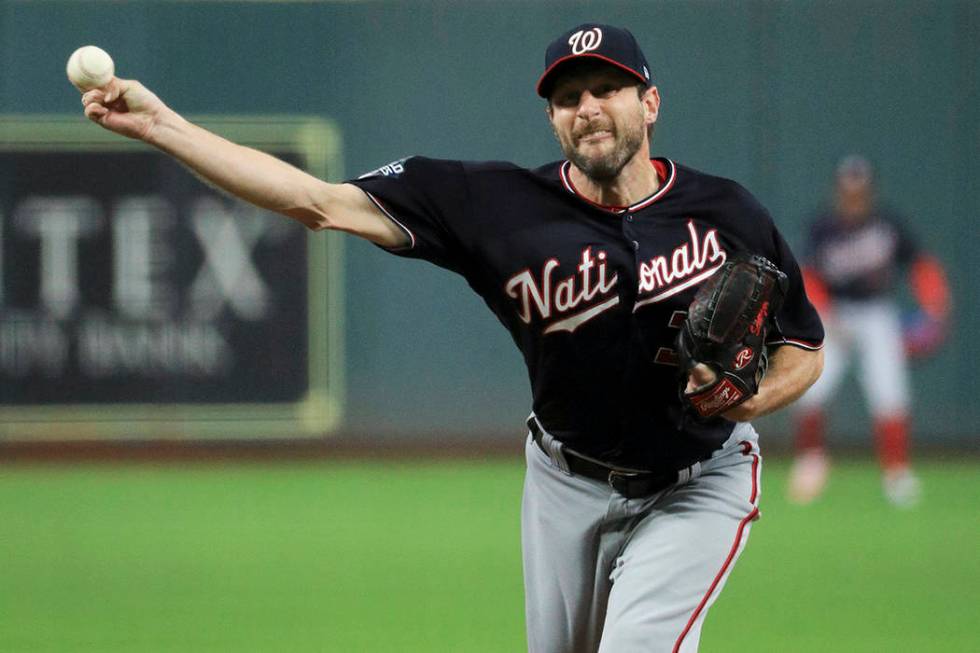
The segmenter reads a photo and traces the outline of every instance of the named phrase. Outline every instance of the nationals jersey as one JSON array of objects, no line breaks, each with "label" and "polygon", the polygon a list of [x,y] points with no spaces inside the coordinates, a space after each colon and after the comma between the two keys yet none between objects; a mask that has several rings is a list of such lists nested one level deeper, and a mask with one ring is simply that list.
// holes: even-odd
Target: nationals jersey
[{"label": "nationals jersey", "polygon": [[813,220],[805,256],[807,265],[811,266],[826,286],[831,297],[858,301],[890,296],[898,280],[901,267],[912,263],[919,254],[918,247],[909,234],[902,228],[899,220],[891,212],[876,210],[865,218],[850,222],[833,211],[822,212]]},{"label": "nationals jersey", "polygon": [[739,184],[660,159],[651,160],[662,182],[656,193],[628,207],[599,206],[578,193],[571,182],[567,160],[530,170],[508,163],[472,163],[415,157],[392,164],[351,182],[366,191],[379,208],[409,234],[410,244],[395,254],[424,259],[462,275],[508,330],[526,362],[533,394],[533,409],[544,429],[573,449],[612,464],[657,471],[676,470],[707,458],[727,440],[735,424],[720,417],[701,422],[686,414],[680,402],[674,340],[697,287],[738,251],[765,256],[789,276],[789,290],[781,311],[773,319],[768,343],[816,349],[821,346],[824,328],[805,294],[798,264],[764,208]]}]

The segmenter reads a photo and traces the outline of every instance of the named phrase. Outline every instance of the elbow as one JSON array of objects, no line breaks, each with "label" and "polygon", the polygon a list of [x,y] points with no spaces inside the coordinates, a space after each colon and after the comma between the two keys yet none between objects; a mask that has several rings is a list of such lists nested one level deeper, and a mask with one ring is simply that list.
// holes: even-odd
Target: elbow
[{"label": "elbow", "polygon": [[289,193],[287,202],[283,202],[286,206],[280,209],[281,213],[300,223],[308,229],[315,232],[338,228],[334,214],[336,211],[337,199],[330,184],[308,177],[301,186],[295,188]]},{"label": "elbow", "polygon": [[818,380],[824,369],[824,350],[821,348],[814,353],[816,354],[813,358],[812,370],[807,388],[813,385]]},{"label": "elbow", "polygon": [[282,213],[288,217],[298,222],[311,231],[316,232],[334,228],[327,213],[314,207],[292,207],[282,210]]},{"label": "elbow", "polygon": [[319,213],[314,213],[302,222],[310,231],[317,232],[335,228],[329,219],[327,215]]}]

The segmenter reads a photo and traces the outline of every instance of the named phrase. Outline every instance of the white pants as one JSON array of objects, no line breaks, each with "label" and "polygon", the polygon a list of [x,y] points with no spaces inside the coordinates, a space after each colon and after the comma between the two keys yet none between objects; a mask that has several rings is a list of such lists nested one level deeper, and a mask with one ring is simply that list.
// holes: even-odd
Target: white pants
[{"label": "white pants", "polygon": [[530,653],[641,653],[697,651],[704,616],[719,594],[747,540],[751,524],[758,517],[761,465],[756,433],[749,423],[739,424],[726,446],[709,460],[701,463],[700,475],[646,498],[626,499],[601,481],[567,475],[529,438],[526,447],[527,465],[522,514],[522,531],[528,640]]},{"label": "white pants", "polygon": [[805,410],[823,407],[833,396],[853,359],[859,363],[858,379],[873,416],[884,417],[907,413],[909,402],[909,381],[900,321],[897,308],[893,302],[879,300],[862,302],[838,301],[834,303],[833,313],[826,322],[826,335],[824,343],[825,361],[822,375],[797,403],[798,409]]}]

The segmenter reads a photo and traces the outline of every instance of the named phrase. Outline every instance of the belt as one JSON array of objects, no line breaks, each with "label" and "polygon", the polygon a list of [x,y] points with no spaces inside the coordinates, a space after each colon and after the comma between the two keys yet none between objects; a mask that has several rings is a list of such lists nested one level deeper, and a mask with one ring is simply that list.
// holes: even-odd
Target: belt
[{"label": "belt", "polygon": [[570,449],[542,429],[536,418],[532,415],[528,420],[528,426],[534,443],[564,471],[570,474],[590,478],[606,484],[623,496],[630,499],[647,497],[677,483],[683,477],[686,481],[693,475],[690,467],[680,472],[657,473],[647,470],[642,470],[612,466]]}]

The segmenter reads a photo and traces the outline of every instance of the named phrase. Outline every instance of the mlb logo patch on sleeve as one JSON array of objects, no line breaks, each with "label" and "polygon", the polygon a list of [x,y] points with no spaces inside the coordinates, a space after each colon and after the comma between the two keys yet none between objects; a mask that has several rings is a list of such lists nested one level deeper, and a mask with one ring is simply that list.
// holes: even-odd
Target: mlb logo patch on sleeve
[{"label": "mlb logo patch on sleeve", "polygon": [[363,179],[378,176],[382,176],[386,177],[397,176],[404,172],[404,163],[408,157],[404,157],[373,170],[360,176],[359,179]]}]

